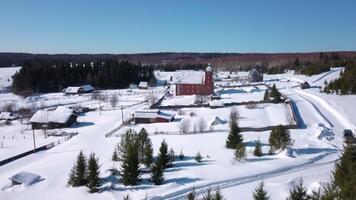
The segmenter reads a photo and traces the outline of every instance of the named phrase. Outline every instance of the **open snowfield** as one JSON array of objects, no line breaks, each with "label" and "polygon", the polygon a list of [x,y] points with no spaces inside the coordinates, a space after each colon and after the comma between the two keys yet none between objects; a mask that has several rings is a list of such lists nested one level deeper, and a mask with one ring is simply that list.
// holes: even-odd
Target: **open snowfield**
[{"label": "open snowfield", "polygon": [[[225,149],[225,143],[228,132],[227,124],[216,125],[213,132],[187,135],[175,134],[167,135],[161,134],[155,135],[156,130],[164,132],[176,131],[178,122],[144,125],[150,135],[156,156],[162,139],[178,154],[182,150],[185,155],[185,159],[176,161],[173,166],[165,171],[165,183],[160,186],[153,185],[149,180],[150,174],[142,174],[143,182],[136,186],[125,187],[119,182],[118,177],[112,177],[107,170],[114,166],[111,157],[115,146],[120,140],[120,130],[113,137],[105,137],[106,133],[121,123],[121,110],[108,109],[101,114],[97,111],[91,112],[77,118],[86,125],[68,128],[79,134],[68,141],[49,150],[34,154],[0,167],[0,188],[10,183],[7,178],[21,171],[36,173],[42,176],[44,180],[31,186],[21,186],[0,191],[0,199],[45,199],[49,197],[54,200],[65,199],[122,199],[127,193],[134,199],[142,199],[147,195],[149,199],[160,197],[164,199],[184,199],[185,195],[194,188],[199,193],[209,188],[215,189],[220,188],[226,199],[252,199],[252,191],[260,181],[264,180],[267,189],[272,199],[281,200],[285,198],[290,188],[302,178],[308,189],[316,188],[328,181],[335,162],[338,158],[342,144],[342,131],[346,128],[355,128],[356,121],[353,117],[355,96],[341,96],[321,94],[318,87],[323,85],[325,80],[329,81],[338,77],[341,69],[336,69],[332,71],[309,77],[290,74],[268,75],[264,78],[269,85],[275,83],[282,93],[289,97],[295,104],[297,108],[297,117],[301,120],[300,129],[290,130],[294,143],[292,147],[275,155],[268,155],[268,142],[269,132],[243,132],[248,154],[247,160],[241,163],[233,162],[233,150]],[[101,176],[105,179],[100,193],[90,194],[85,187],[71,188],[66,185],[69,172],[80,150],[87,155],[93,151],[98,156],[101,164]],[[236,106],[240,116],[240,127],[248,126],[253,127],[282,124],[290,124],[284,104],[261,104],[256,107]],[[192,122],[196,119],[203,118],[209,126],[212,120],[216,117],[227,120],[231,108],[210,109],[206,108],[183,108],[180,112],[174,111],[177,119],[189,118]],[[136,110],[147,108],[147,103],[135,104],[145,98],[148,92],[139,92],[136,99],[133,91],[120,90],[122,102],[134,101],[124,111],[125,117]],[[254,157],[252,151],[257,139],[261,139],[264,157]],[[251,92],[255,88],[249,88],[245,92],[233,93],[241,95],[235,99],[242,99],[251,93],[263,94],[264,88],[258,88],[259,91]],[[61,97],[65,100],[60,100],[60,94],[45,94],[43,98],[48,97],[49,101],[66,102],[68,97]],[[79,97],[70,97],[84,104],[97,104],[84,95]],[[312,89],[302,90],[297,86],[298,82],[306,80],[311,83]],[[197,163],[194,158],[198,151],[204,157],[202,163]],[[143,125],[135,125],[130,128],[140,129]],[[163,95],[163,87],[155,93]],[[101,91],[111,95],[117,91]],[[26,104],[26,98],[19,102]],[[109,109],[109,102],[104,103]],[[221,76],[228,74],[221,72]],[[192,111],[197,116],[192,116]],[[119,168],[119,163],[114,164]],[[6,130],[0,127],[1,131]]]},{"label": "open snowfield", "polygon": [[12,82],[12,77],[15,73],[21,69],[21,67],[7,67],[3,68],[0,68],[0,91],[5,89],[11,86]]}]

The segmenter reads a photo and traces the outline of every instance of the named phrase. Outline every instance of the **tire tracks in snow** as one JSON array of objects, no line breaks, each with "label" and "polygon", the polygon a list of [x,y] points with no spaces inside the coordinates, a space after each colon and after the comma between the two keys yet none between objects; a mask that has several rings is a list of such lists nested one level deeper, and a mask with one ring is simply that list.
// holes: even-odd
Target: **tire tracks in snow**
[{"label": "tire tracks in snow", "polygon": [[319,163],[315,163],[328,156],[332,154],[338,153],[338,149],[334,151],[329,151],[326,153],[315,157],[306,162],[296,165],[283,167],[270,171],[248,176],[229,179],[225,180],[217,181],[185,188],[177,191],[160,196],[151,197],[150,200],[156,200],[161,199],[174,200],[185,199],[188,193],[194,190],[198,196],[203,193],[209,188],[213,190],[219,189],[223,189],[241,185],[261,180],[263,180],[280,176],[287,174],[301,171],[315,167],[326,165],[333,163],[339,159],[333,159],[335,160]]}]

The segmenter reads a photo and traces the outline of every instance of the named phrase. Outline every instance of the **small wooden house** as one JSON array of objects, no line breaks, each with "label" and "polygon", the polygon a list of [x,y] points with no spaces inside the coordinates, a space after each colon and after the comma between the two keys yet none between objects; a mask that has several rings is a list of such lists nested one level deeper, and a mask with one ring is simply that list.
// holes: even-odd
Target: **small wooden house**
[{"label": "small wooden house", "polygon": [[309,89],[311,87],[309,83],[305,81],[305,82],[300,85],[301,89]]},{"label": "small wooden house", "polygon": [[173,115],[169,113],[162,112],[159,110],[144,110],[142,111],[135,111],[134,116],[135,124],[149,123],[168,122],[172,121],[174,119],[174,115]]},{"label": "small wooden house", "polygon": [[93,91],[94,89],[94,87],[88,84],[88,85],[79,86],[75,87],[68,87],[62,91],[64,92],[62,93],[69,94],[78,94],[89,93]]},{"label": "small wooden house", "polygon": [[141,81],[138,86],[139,89],[148,89],[148,82],[142,81]]},{"label": "small wooden house", "polygon": [[48,129],[63,128],[71,126],[72,124],[77,122],[77,115],[72,112],[66,111],[64,111],[60,109],[60,110],[49,111],[43,110],[39,110],[31,117],[30,122],[33,130],[34,129],[41,129],[45,128]]},{"label": "small wooden house", "polygon": [[260,71],[255,68],[251,70],[250,70],[248,74],[248,78],[247,78],[249,82],[263,82],[263,75]]}]

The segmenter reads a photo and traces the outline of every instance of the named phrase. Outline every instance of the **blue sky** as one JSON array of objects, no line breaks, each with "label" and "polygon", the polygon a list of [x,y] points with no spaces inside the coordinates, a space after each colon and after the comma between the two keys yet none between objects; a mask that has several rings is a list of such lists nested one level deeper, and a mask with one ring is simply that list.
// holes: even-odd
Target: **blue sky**
[{"label": "blue sky", "polygon": [[0,52],[60,53],[134,53],[157,52],[292,52],[330,51],[343,50],[356,50],[356,0],[249,0],[244,1],[234,0],[144,0],[130,0],[124,1],[112,0],[0,0]]}]

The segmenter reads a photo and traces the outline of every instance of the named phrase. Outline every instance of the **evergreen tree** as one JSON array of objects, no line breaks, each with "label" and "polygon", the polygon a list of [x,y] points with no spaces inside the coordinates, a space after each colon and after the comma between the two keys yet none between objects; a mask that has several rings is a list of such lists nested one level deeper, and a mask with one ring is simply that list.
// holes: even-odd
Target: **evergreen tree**
[{"label": "evergreen tree", "polygon": [[275,101],[280,101],[281,99],[281,94],[276,87],[276,86],[277,85],[273,84],[270,94],[270,97]]},{"label": "evergreen tree", "polygon": [[163,140],[159,149],[158,160],[159,163],[160,161],[162,168],[163,166],[163,169],[167,168],[169,163],[170,157],[169,159],[168,151],[168,147],[167,143]]},{"label": "evergreen tree", "polygon": [[143,163],[146,167],[150,167],[153,162],[153,151],[152,144],[150,140],[147,140],[145,145],[144,147],[144,151],[143,155],[144,155],[143,159]]},{"label": "evergreen tree", "polygon": [[194,187],[193,190],[190,192],[188,194],[186,199],[189,200],[197,200],[197,196]]},{"label": "evergreen tree", "polygon": [[118,154],[116,149],[115,149],[112,156],[112,161],[115,162],[119,161],[119,159]]},{"label": "evergreen tree", "polygon": [[143,128],[139,131],[138,136],[139,151],[140,163],[143,163],[145,158],[145,146],[146,146],[148,141],[150,141],[147,131]]},{"label": "evergreen tree", "polygon": [[261,157],[263,155],[261,147],[261,143],[259,139],[258,139],[256,143],[255,148],[253,154],[258,157]]},{"label": "evergreen tree", "polygon": [[215,191],[215,193],[213,199],[216,200],[223,200],[224,198],[219,188]]},{"label": "evergreen tree", "polygon": [[181,150],[179,155],[179,159],[182,160],[183,160],[185,156],[184,155],[183,151]]},{"label": "evergreen tree", "polygon": [[267,192],[266,190],[265,192],[264,184],[262,181],[258,186],[253,193],[253,196],[254,200],[269,200],[269,198]]},{"label": "evergreen tree", "polygon": [[274,152],[274,150],[283,150],[292,145],[293,143],[292,139],[291,139],[289,130],[288,130],[281,125],[280,125],[277,127],[272,129],[271,133],[269,138],[270,152]]},{"label": "evergreen tree", "polygon": [[172,166],[174,161],[176,160],[176,156],[174,150],[171,148],[169,152],[169,166]]},{"label": "evergreen tree", "polygon": [[340,159],[337,163],[335,169],[333,173],[333,183],[339,191],[340,198],[343,199],[356,199],[356,145],[353,143],[347,143],[344,147],[344,149],[342,155]]},{"label": "evergreen tree", "polygon": [[303,183],[301,179],[300,182],[291,190],[290,191],[290,196],[286,199],[289,200],[309,200],[309,195],[308,197],[307,192],[303,185]]},{"label": "evergreen tree", "polygon": [[93,152],[89,157],[88,164],[88,170],[87,181],[88,181],[87,185],[89,189],[90,192],[93,193],[99,191],[99,188],[101,185],[99,176],[100,172],[99,170],[100,168],[98,161],[98,160]]},{"label": "evergreen tree", "polygon": [[126,194],[128,195],[124,196],[123,200],[131,200],[131,199],[130,195]]},{"label": "evergreen tree", "polygon": [[200,153],[201,152],[198,152],[195,157],[195,160],[200,163],[202,161],[202,157]]},{"label": "evergreen tree", "polygon": [[128,185],[136,185],[141,180],[140,177],[139,151],[138,148],[139,148],[137,142],[137,135],[134,131],[130,130],[129,130],[124,134],[122,136],[120,145],[120,149],[122,160],[121,168],[122,174],[121,173],[122,179],[122,181],[125,186]]},{"label": "evergreen tree", "polygon": [[241,142],[242,143],[238,143],[236,146],[236,148],[234,154],[234,159],[239,162],[240,162],[246,159],[247,156],[246,149],[245,145]]},{"label": "evergreen tree", "polygon": [[164,182],[164,178],[163,173],[164,169],[161,162],[160,162],[156,160],[152,166],[152,173],[151,178],[152,182],[156,185],[160,185]]},{"label": "evergreen tree", "polygon": [[243,141],[243,137],[240,132],[240,130],[236,121],[231,121],[230,124],[230,130],[226,143],[226,147],[232,149],[234,149],[235,148],[237,144],[241,143]]},{"label": "evergreen tree", "polygon": [[214,196],[212,192],[211,193],[211,188],[208,188],[206,192],[203,196],[202,200],[214,200]]},{"label": "evergreen tree", "polygon": [[86,159],[82,151],[80,151],[79,155],[78,155],[76,163],[72,169],[70,174],[69,177],[68,184],[74,187],[76,187],[83,186],[87,184],[87,178],[86,180],[87,172],[87,166]]}]

